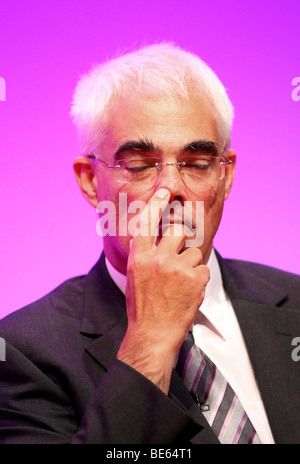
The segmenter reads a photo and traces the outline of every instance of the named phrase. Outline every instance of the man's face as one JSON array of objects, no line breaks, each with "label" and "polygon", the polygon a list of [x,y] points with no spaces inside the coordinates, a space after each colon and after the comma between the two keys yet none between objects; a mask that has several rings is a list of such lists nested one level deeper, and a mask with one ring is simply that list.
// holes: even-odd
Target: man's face
[{"label": "man's face", "polygon": [[[184,102],[172,100],[153,101],[145,97],[131,96],[118,101],[110,115],[107,136],[103,144],[101,153],[96,155],[109,164],[115,164],[115,153],[127,142],[145,142],[153,146],[151,156],[159,158],[162,163],[179,161],[182,156],[183,147],[200,140],[214,143],[219,149],[221,156],[223,145],[212,109],[208,102],[195,96]],[[140,200],[146,204],[157,190],[161,188],[167,188],[171,195],[169,202],[178,201],[183,205],[187,200],[195,207],[197,201],[204,202],[204,241],[200,248],[204,257],[204,262],[207,262],[212,246],[213,238],[218,228],[222,213],[224,200],[228,196],[233,178],[235,156],[234,152],[230,151],[225,155],[233,160],[233,164],[226,167],[226,177],[222,180],[216,181],[203,185],[195,183],[191,184],[183,180],[177,167],[173,165],[166,166],[162,169],[151,186],[144,183],[122,183],[115,180],[113,169],[108,169],[101,163],[95,163],[93,185],[96,191],[96,199],[92,203],[108,200],[115,204],[118,224],[120,219],[129,222],[139,211],[130,214],[119,212],[119,203],[120,193],[127,194],[128,206],[132,201]],[[123,236],[104,236],[104,251],[111,264],[122,273],[126,274],[126,268],[129,251],[129,243],[132,238],[130,234]],[[132,152],[123,151],[121,157],[131,156]],[[143,155],[143,150],[138,150],[138,156]],[[145,151],[145,157],[150,154]],[[119,214],[125,216],[119,219]]]}]

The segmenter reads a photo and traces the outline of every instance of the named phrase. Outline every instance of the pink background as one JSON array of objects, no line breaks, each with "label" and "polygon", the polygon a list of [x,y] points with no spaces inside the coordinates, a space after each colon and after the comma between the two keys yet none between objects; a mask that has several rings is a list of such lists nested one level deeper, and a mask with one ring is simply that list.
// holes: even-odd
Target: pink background
[{"label": "pink background", "polygon": [[296,273],[300,272],[299,235],[299,139],[300,103],[292,100],[292,79],[300,75],[299,45],[300,41],[300,0],[205,1],[197,0],[34,0],[2,0],[0,7],[0,76],[6,80],[6,101],[0,101],[0,151],[1,167],[0,254],[1,260],[0,317],[40,297],[69,277],[86,273],[98,258],[102,247],[101,239],[96,234],[96,215],[79,191],[72,170],[72,161],[79,149],[76,132],[69,117],[69,106],[77,79],[95,63],[138,44],[146,44],[162,40],[174,41],[184,48],[198,54],[216,71],[228,90],[236,111],[232,143],[239,156],[235,181],[231,196],[226,203],[223,220],[214,244],[224,257],[240,258],[267,264]]}]

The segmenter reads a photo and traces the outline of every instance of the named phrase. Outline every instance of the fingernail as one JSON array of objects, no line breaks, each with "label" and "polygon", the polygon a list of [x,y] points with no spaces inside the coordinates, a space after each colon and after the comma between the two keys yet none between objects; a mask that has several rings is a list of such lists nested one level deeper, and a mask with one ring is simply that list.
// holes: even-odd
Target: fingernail
[{"label": "fingernail", "polygon": [[166,198],[170,196],[170,192],[166,189],[164,188],[162,188],[158,190],[155,194],[156,197],[161,198]]}]

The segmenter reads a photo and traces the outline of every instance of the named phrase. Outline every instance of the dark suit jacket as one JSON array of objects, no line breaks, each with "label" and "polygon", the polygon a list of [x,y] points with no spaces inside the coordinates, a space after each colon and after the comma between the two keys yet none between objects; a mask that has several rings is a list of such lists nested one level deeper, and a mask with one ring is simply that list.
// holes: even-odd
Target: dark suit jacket
[{"label": "dark suit jacket", "polygon": [[[126,329],[125,298],[108,275],[103,255],[88,275],[71,279],[40,300],[4,318],[0,323],[0,336],[6,340],[6,361],[0,362],[0,443],[95,443],[114,444],[137,443],[167,444],[196,443],[200,444],[219,443],[216,437],[175,371],[174,370],[168,397],[147,379],[127,365],[114,359]],[[245,262],[224,260],[218,255],[225,288],[231,300],[243,332],[276,443],[300,443],[300,364],[292,360],[292,339],[300,336],[300,277],[264,266]]]}]

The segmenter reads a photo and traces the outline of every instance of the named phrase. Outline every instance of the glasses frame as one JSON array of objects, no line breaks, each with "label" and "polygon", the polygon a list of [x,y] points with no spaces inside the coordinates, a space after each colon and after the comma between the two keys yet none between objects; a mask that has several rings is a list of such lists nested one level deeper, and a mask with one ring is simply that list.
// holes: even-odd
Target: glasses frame
[{"label": "glasses frame", "polygon": [[[118,168],[122,169],[122,165],[121,167],[118,163],[123,160],[117,160],[115,165],[110,165],[103,160],[93,154],[88,154],[90,155],[86,155],[87,158],[95,161],[99,161],[104,164],[107,168],[112,169]],[[157,170],[161,170],[164,166],[183,166],[186,164],[183,160],[178,162],[156,163],[153,167],[157,167]],[[224,150],[221,156],[214,157],[217,158],[223,158],[225,162],[220,162],[220,165],[229,165],[233,162],[232,161],[224,155],[225,150]],[[118,182],[131,183],[137,183],[135,182],[127,181],[117,180]],[[221,178],[217,180],[221,180],[224,178]]]}]

